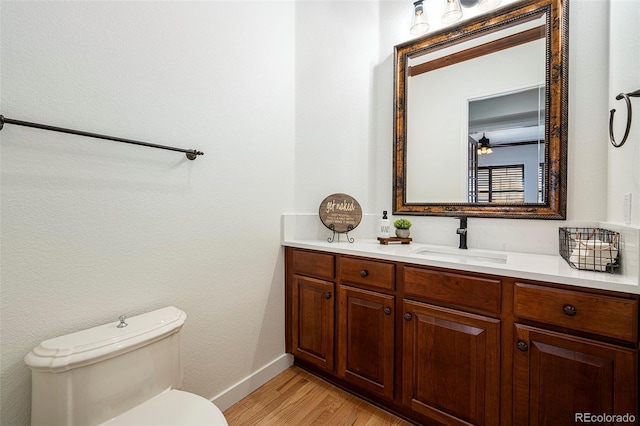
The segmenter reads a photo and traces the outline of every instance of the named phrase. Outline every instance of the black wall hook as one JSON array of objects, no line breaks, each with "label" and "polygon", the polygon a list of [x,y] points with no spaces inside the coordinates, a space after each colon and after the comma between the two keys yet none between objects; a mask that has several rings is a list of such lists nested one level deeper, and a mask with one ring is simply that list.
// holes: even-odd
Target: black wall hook
[{"label": "black wall hook", "polygon": [[630,130],[632,119],[632,108],[631,104],[630,97],[640,97],[640,89],[636,90],[636,91],[628,93],[621,93],[614,99],[619,100],[624,99],[627,107],[627,121],[625,131],[621,142],[616,144],[613,131],[613,124],[614,116],[616,109],[610,109],[609,132],[610,140],[613,146],[617,148],[622,147],[626,141],[628,137]]}]

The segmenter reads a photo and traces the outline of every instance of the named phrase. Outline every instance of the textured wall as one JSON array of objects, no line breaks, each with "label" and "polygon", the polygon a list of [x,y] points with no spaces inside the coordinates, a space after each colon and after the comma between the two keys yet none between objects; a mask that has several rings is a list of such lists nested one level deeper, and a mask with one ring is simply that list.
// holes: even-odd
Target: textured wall
[{"label": "textured wall", "polygon": [[378,61],[379,17],[377,2],[349,1],[303,1],[296,4],[296,122],[295,195],[297,212],[317,212],[321,201],[331,193],[344,192],[355,197],[367,212],[371,206],[369,199],[377,196],[371,181],[378,171],[373,167],[378,144],[372,115],[381,105],[375,100],[378,89],[374,76]]},{"label": "textured wall", "polygon": [[72,331],[173,304],[189,314],[184,330],[185,388],[210,398],[284,353],[283,265],[279,235],[280,215],[293,201],[293,4],[285,2],[1,2],[2,97],[1,113],[9,117],[201,150],[206,154],[193,162],[176,153],[7,125],[1,132],[1,222],[2,425],[22,425],[28,423],[31,375],[21,358],[40,341]]},{"label": "textured wall", "polygon": [[[608,108],[603,112],[604,120],[608,120],[608,110],[616,108],[614,123],[615,139],[618,144],[622,141],[627,121],[627,108],[624,100],[614,100],[620,92],[628,93],[640,89],[640,29],[637,24],[640,20],[640,3],[636,0],[611,0],[609,13],[610,35],[607,41],[611,50],[609,64]],[[608,213],[608,221],[624,223],[624,194],[632,193],[632,211],[630,224],[640,227],[640,119],[638,113],[640,109],[640,98],[630,98],[634,114],[628,139],[621,148],[615,148],[608,143],[608,135],[603,135],[601,143],[609,146]]]}]

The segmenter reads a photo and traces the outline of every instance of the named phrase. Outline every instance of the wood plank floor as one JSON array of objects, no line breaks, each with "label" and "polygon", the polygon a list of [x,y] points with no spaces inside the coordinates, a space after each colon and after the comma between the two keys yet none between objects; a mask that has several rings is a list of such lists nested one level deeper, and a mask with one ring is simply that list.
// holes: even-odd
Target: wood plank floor
[{"label": "wood plank floor", "polygon": [[297,367],[292,366],[225,411],[224,414],[230,426],[307,425],[325,425],[336,426],[351,425],[410,426],[410,424],[399,418],[341,390]]}]

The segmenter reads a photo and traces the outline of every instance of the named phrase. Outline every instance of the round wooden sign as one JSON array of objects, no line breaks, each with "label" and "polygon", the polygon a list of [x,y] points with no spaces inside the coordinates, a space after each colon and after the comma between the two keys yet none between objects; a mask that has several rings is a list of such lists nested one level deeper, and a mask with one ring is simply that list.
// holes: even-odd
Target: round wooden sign
[{"label": "round wooden sign", "polygon": [[338,193],[329,196],[324,199],[320,205],[319,211],[319,215],[322,222],[326,227],[338,233],[343,233],[348,232],[356,228],[359,224],[362,218],[362,209],[358,202],[352,197],[346,194]]}]

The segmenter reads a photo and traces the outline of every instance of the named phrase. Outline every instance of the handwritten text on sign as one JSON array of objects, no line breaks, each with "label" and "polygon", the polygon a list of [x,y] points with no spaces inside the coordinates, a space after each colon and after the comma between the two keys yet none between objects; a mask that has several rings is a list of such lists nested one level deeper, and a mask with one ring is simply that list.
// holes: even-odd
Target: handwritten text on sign
[{"label": "handwritten text on sign", "polygon": [[356,228],[359,224],[362,218],[362,211],[358,202],[352,197],[346,194],[338,193],[329,196],[323,200],[320,206],[320,219],[326,227],[340,233],[348,232]]}]

